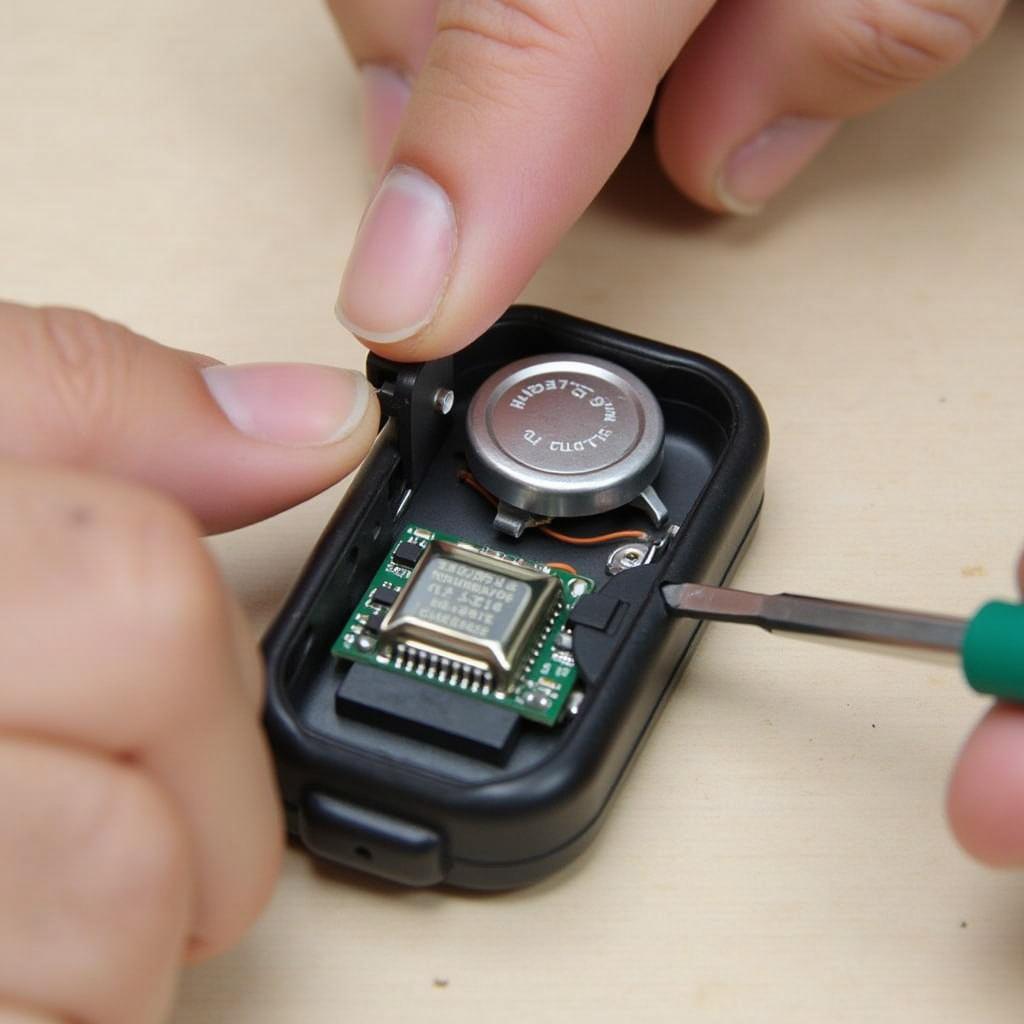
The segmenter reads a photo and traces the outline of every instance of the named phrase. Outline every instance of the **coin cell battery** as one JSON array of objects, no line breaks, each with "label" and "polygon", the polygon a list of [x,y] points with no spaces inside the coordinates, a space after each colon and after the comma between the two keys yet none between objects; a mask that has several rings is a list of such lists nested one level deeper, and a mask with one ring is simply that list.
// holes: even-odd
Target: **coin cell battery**
[{"label": "coin cell battery", "polygon": [[668,513],[652,485],[661,467],[664,447],[664,420],[659,404],[648,387],[632,373],[603,359],[578,355],[558,354],[523,359],[491,375],[476,392],[467,411],[467,459],[476,479],[500,500],[494,523],[496,530],[518,538],[528,526],[553,518],[590,516],[631,504],[643,510],[657,527],[664,523]]}]

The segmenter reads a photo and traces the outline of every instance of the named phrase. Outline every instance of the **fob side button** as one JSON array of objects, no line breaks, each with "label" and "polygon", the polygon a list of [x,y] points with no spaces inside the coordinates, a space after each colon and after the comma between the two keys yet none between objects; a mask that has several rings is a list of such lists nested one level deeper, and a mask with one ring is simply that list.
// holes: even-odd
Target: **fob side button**
[{"label": "fob side button", "polygon": [[440,883],[446,875],[444,848],[440,835],[431,829],[341,799],[316,790],[310,790],[304,795],[299,814],[299,833],[303,842],[311,852],[328,861],[374,874],[409,886],[428,886]]}]

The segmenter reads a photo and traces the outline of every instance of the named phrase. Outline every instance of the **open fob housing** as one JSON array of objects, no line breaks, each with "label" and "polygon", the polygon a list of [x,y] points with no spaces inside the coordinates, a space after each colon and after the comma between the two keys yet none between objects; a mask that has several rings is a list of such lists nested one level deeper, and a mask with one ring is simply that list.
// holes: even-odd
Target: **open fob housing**
[{"label": "open fob housing", "polygon": [[668,697],[700,632],[695,622],[669,616],[660,597],[662,583],[726,581],[752,535],[761,508],[768,435],[761,406],[744,382],[713,360],[544,309],[515,306],[481,338],[455,356],[423,364],[394,364],[371,354],[367,372],[381,399],[384,427],[264,640],[268,685],[266,717],[290,833],[319,858],[409,885],[502,889],[533,883],[572,860],[592,841],[627,770]]}]

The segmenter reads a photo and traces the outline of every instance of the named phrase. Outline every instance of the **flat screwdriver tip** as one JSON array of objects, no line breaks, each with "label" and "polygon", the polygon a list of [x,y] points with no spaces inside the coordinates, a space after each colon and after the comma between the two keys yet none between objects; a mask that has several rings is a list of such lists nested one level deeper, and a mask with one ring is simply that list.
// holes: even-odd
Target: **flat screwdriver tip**
[{"label": "flat screwdriver tip", "polygon": [[692,583],[669,584],[662,587],[663,597],[670,610],[679,615],[694,618],[760,624],[764,611],[765,595]]}]

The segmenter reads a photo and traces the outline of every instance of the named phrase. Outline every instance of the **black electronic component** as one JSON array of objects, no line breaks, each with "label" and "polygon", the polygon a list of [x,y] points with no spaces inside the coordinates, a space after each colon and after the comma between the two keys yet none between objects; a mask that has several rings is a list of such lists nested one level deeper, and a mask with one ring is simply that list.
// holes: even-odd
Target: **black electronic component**
[{"label": "black electronic component", "polygon": [[469,701],[460,693],[427,686],[416,680],[357,663],[353,665],[338,688],[336,700],[339,711],[357,720],[440,746],[451,751],[498,764],[506,761],[519,730],[521,718],[515,711],[478,701]]},{"label": "black electronic component", "polygon": [[396,601],[399,592],[389,587],[380,586],[376,588],[373,592],[370,598],[371,603],[388,608]]},{"label": "black electronic component", "polygon": [[416,566],[423,554],[423,548],[419,545],[413,542],[404,542],[395,549],[392,555],[392,560],[398,565],[408,568],[412,568]]}]

